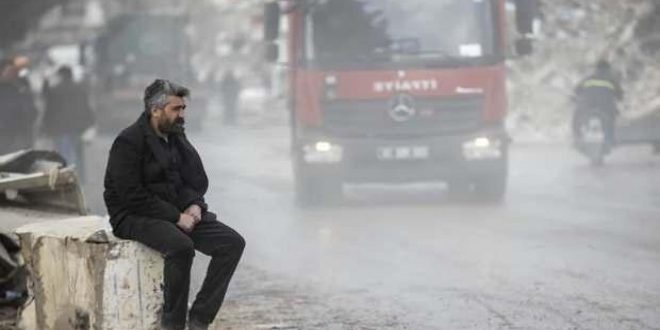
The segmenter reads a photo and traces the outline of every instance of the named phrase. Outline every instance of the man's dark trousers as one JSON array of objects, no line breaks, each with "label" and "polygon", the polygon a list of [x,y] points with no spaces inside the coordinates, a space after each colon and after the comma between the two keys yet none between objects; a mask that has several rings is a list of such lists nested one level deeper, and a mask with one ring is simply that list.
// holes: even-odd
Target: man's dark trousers
[{"label": "man's dark trousers", "polygon": [[162,324],[165,328],[180,329],[185,328],[190,282],[190,275],[193,258],[196,250],[212,257],[202,286],[190,310],[189,317],[205,324],[211,323],[220,309],[231,278],[240,259],[245,246],[245,241],[236,231],[218,221],[215,214],[206,212],[190,234],[185,233],[174,223],[157,219],[129,216],[122,221],[114,230],[116,236],[140,242],[163,254],[164,258],[164,300]]}]

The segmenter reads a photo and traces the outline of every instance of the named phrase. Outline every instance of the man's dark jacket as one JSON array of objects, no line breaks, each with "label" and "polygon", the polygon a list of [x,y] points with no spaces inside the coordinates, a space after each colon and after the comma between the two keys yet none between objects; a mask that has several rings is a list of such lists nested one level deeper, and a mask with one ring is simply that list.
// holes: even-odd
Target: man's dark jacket
[{"label": "man's dark jacket", "polygon": [[170,179],[172,175],[167,151],[150,125],[148,115],[144,112],[137,122],[122,131],[111,146],[104,182],[105,187],[104,198],[113,228],[123,221],[138,221],[143,217],[153,218],[176,223],[181,213],[192,204],[198,204],[204,210],[208,209],[203,198],[208,188],[208,180],[199,154],[183,134],[171,134],[168,138],[177,149],[181,157],[179,174],[183,184],[178,189]]}]

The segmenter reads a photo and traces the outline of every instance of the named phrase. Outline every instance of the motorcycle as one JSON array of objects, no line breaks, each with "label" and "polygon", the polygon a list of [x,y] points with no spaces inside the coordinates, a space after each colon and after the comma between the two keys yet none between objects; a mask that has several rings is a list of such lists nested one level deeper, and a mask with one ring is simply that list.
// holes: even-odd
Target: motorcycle
[{"label": "motorcycle", "polygon": [[[602,166],[607,156],[616,148],[635,145],[651,145],[654,155],[660,155],[660,108],[638,116],[618,119],[615,124],[610,115],[597,108],[581,110],[574,119],[573,128],[574,147],[582,154],[587,157],[593,166]],[[608,129],[614,132],[613,137],[609,139],[607,135],[608,124],[615,126]]]},{"label": "motorcycle", "polygon": [[573,130],[575,147],[578,151],[588,158],[592,166],[602,166],[607,155],[612,151],[613,141],[608,141],[606,131],[607,115],[597,109],[582,110],[576,117]]}]

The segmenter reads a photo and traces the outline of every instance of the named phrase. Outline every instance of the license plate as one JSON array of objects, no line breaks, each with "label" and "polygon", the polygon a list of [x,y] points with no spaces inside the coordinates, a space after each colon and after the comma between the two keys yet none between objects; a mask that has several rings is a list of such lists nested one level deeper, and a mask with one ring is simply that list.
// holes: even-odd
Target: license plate
[{"label": "license plate", "polygon": [[393,160],[422,160],[430,158],[430,151],[428,146],[389,146],[387,147],[382,147],[378,148],[377,153],[377,158],[384,161]]}]

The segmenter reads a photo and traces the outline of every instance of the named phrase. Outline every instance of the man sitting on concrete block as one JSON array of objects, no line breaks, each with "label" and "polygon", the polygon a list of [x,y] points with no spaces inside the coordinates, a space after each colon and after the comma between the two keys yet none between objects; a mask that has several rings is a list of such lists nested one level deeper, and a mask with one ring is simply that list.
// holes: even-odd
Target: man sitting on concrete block
[{"label": "man sitting on concrete block", "polygon": [[[184,135],[185,98],[189,96],[189,89],[166,80],[158,79],[145,89],[144,100],[145,110],[136,122],[121,132],[112,145],[106,170],[104,196],[114,233],[117,237],[138,241],[162,253],[164,257],[164,303],[161,323],[164,329],[185,329],[187,316],[189,329],[206,329],[216,316],[222,304],[228,285],[244,249],[245,241],[236,231],[217,220],[215,214],[209,212],[203,197],[208,187],[208,180],[200,156]],[[189,312],[187,311],[191,268],[195,249],[212,257],[202,286]]]}]

